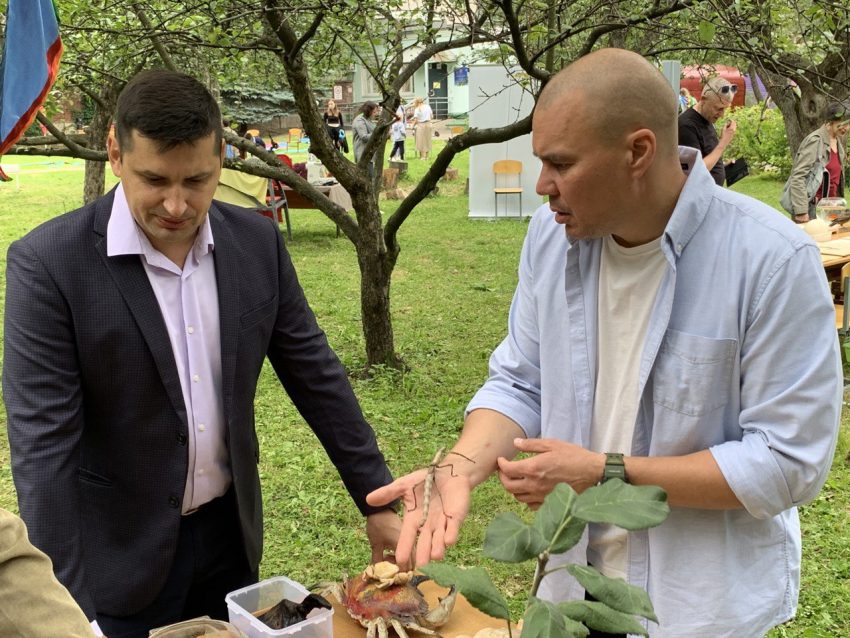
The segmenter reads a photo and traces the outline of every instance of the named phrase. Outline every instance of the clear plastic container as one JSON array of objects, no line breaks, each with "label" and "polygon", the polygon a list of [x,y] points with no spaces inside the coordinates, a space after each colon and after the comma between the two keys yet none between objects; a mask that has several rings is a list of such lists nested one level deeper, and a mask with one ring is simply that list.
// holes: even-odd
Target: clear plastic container
[{"label": "clear plastic container", "polygon": [[847,203],[844,198],[823,198],[816,204],[816,215],[818,219],[830,223],[844,216],[848,212]]},{"label": "clear plastic container", "polygon": [[231,592],[225,597],[230,623],[245,633],[250,638],[262,638],[284,636],[295,638],[333,638],[333,627],[332,623],[333,609],[317,609],[312,611],[306,620],[284,629],[273,630],[257,619],[252,613],[277,604],[283,597],[298,603],[310,593],[302,585],[283,576],[268,579],[256,584]]}]

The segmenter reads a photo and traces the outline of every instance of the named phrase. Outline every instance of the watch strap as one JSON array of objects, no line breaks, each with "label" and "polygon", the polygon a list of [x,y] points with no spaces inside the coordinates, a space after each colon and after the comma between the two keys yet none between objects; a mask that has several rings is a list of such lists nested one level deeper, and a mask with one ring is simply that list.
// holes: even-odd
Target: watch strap
[{"label": "watch strap", "polygon": [[624,454],[620,453],[606,453],[606,460],[603,473],[602,483],[615,478],[627,482],[626,478],[624,460]]}]

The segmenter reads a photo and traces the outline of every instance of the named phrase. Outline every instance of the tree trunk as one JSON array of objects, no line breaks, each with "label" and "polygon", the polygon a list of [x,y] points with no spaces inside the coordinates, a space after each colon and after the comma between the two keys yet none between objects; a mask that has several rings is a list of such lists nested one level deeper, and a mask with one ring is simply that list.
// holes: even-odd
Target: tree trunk
[{"label": "tree trunk", "polygon": [[358,250],[358,258],[361,275],[361,305],[362,327],[365,341],[367,361],[367,369],[379,364],[394,368],[404,367],[394,348],[394,338],[391,318],[390,293],[391,278],[395,260],[385,252],[377,252],[374,247],[370,250]]},{"label": "tree trunk", "polygon": [[[110,127],[120,87],[117,82],[113,81],[104,86],[97,100],[94,114],[89,126],[88,148],[95,150],[105,150]],[[106,162],[87,160],[85,164],[85,174],[83,198],[84,204],[88,204],[104,194]]]}]

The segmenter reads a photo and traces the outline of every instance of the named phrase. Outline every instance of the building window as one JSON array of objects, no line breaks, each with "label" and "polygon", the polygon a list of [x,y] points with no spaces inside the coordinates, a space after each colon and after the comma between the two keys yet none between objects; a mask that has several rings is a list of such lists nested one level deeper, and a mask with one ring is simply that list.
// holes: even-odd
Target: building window
[{"label": "building window", "polygon": [[[365,69],[363,69],[362,78],[362,87],[363,95],[371,97],[376,96],[381,96],[381,92],[377,82],[375,80]],[[400,91],[401,94],[409,94],[413,92],[413,79],[411,75],[402,87]]]}]

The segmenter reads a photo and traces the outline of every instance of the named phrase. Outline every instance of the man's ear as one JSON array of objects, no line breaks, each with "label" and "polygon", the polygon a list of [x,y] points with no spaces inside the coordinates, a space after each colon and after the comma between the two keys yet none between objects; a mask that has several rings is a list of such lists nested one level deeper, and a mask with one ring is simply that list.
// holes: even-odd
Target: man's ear
[{"label": "man's ear", "polygon": [[657,140],[654,132],[647,128],[642,128],[633,132],[627,137],[627,141],[629,153],[629,168],[636,179],[642,177],[650,168],[654,160],[657,149]]},{"label": "man's ear", "polygon": [[118,140],[114,134],[110,134],[107,139],[107,154],[113,172],[116,177],[121,177],[121,170],[122,166],[121,161],[121,151],[119,147]]}]

